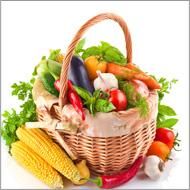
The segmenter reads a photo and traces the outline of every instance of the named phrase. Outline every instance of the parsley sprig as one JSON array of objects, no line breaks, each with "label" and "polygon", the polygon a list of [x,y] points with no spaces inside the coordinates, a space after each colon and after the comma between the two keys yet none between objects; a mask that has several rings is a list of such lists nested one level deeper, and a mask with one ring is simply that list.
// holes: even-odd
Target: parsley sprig
[{"label": "parsley sprig", "polygon": [[25,123],[31,121],[29,122],[35,121],[37,120],[36,115],[36,107],[34,102],[32,98],[32,88],[34,81],[34,79],[33,79],[29,81],[31,82],[20,82],[17,84],[15,83],[11,86],[12,90],[12,94],[13,96],[17,96],[19,100],[21,100],[23,102],[20,106],[20,112],[18,112],[14,109],[12,109],[9,111],[4,111],[4,113],[2,115],[4,119],[2,122],[1,130],[1,134],[6,143],[6,144],[10,149],[11,144],[16,141],[18,140],[16,133],[17,128],[25,124]]},{"label": "parsley sprig", "polygon": [[173,127],[178,121],[178,119],[176,117],[176,113],[174,109],[167,105],[162,104],[162,101],[165,95],[168,94],[169,94],[173,84],[174,84],[178,81],[175,79],[174,79],[170,81],[163,77],[159,79],[156,80],[160,83],[161,87],[162,88],[158,91],[159,101],[158,110],[157,123],[157,127],[159,128],[161,127],[166,128],[173,129]]}]

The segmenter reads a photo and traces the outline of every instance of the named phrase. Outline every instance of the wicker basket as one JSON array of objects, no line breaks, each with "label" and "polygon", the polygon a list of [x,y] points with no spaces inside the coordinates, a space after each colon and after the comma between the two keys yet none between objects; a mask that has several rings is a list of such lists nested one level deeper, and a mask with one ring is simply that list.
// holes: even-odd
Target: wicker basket
[{"label": "wicker basket", "polygon": [[[47,131],[49,135],[57,141],[58,141],[60,145],[64,147],[72,158],[86,159],[89,167],[94,174],[110,174],[115,173],[130,166],[140,155],[145,155],[155,136],[156,125],[157,107],[158,107],[157,100],[157,92],[150,92],[154,94],[154,105],[150,110],[150,116],[144,120],[136,121],[138,127],[130,126],[126,126],[132,129],[128,134],[120,136],[110,137],[93,137],[87,136],[81,133],[74,134],[67,134],[62,132],[58,130],[52,130],[50,129]],[[61,80],[61,89],[59,99],[59,105],[55,105],[49,110],[38,110],[38,117],[41,122],[47,119],[47,114],[61,121],[61,112],[62,108],[67,102],[67,88],[68,72],[69,66],[73,53],[75,47],[78,42],[81,38],[85,31],[93,25],[99,22],[107,19],[111,19],[119,24],[123,31],[126,43],[127,57],[128,62],[132,62],[132,46],[130,34],[127,26],[124,20],[120,17],[114,14],[110,13],[104,13],[96,16],[87,21],[79,30],[76,34],[68,48],[67,52],[65,56],[62,68],[60,82]],[[127,113],[134,114],[131,112],[137,112],[139,111],[134,109],[130,109],[125,112]]]}]

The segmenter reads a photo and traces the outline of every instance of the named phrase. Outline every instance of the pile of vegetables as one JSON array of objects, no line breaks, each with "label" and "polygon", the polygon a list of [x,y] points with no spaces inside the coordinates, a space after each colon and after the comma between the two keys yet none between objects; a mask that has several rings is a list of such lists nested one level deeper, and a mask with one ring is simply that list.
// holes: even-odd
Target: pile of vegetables
[{"label": "pile of vegetables", "polygon": [[[72,58],[70,65],[68,77],[69,78],[68,87],[68,99],[84,121],[85,119],[83,108],[87,108],[91,114],[95,115],[96,111],[97,112],[123,111],[133,107],[139,108],[141,116],[145,117],[148,115],[149,109],[146,99],[149,96],[149,90],[160,89],[160,84],[151,76],[149,76],[132,63],[127,63],[127,59],[120,51],[120,50],[106,42],[102,41],[99,46],[94,46],[84,49],[85,39],[82,39],[78,44],[75,50],[75,54]],[[58,48],[58,50],[51,51],[50,56],[46,59],[45,55],[37,66],[36,66],[34,74],[39,76],[48,92],[53,95],[58,96],[60,89],[60,81],[61,63],[64,57]]]},{"label": "pile of vegetables", "polygon": [[[144,72],[133,63],[127,63],[127,59],[117,48],[106,42],[101,42],[100,45],[84,48],[85,42],[85,38],[78,43],[75,50],[75,54],[72,58],[70,65],[68,77],[68,99],[83,121],[85,118],[84,107],[88,110],[90,114],[95,116],[97,112],[125,111],[131,108],[138,108],[141,117],[146,117],[149,112],[149,107],[147,102],[147,98],[151,90],[157,90],[159,97],[159,103],[157,121],[157,129],[155,139],[148,151],[145,159],[142,157],[138,158],[131,167],[127,170],[117,174],[108,176],[100,176],[97,178],[89,179],[90,175],[89,171],[84,160],[75,165],[65,153],[39,129],[33,129],[31,130],[23,128],[26,122],[37,121],[36,107],[32,97],[32,89],[36,76],[41,80],[46,90],[51,94],[58,97],[60,89],[60,75],[64,56],[59,49],[50,51],[49,57],[44,56],[34,70],[32,81],[12,84],[12,95],[16,96],[23,102],[20,108],[20,112],[16,112],[16,110],[6,111],[3,114],[4,119],[1,128],[1,134],[9,148],[11,154],[18,162],[51,187],[63,187],[63,182],[60,176],[62,174],[76,184],[82,184],[88,181],[95,183],[100,187],[105,188],[112,188],[125,183],[135,176],[139,169],[141,164],[144,163],[144,173],[152,179],[157,179],[161,174],[164,165],[169,158],[172,150],[179,146],[178,134],[175,134],[173,128],[177,122],[176,113],[171,107],[162,103],[164,96],[169,93],[171,86],[178,81],[176,80],[169,81],[164,78],[158,79]],[[48,151],[48,147],[54,147],[54,150]],[[59,158],[63,160],[51,160],[51,158]],[[50,179],[49,174],[55,177]],[[38,146],[42,143],[43,147]],[[47,168],[41,168],[42,165]]]}]

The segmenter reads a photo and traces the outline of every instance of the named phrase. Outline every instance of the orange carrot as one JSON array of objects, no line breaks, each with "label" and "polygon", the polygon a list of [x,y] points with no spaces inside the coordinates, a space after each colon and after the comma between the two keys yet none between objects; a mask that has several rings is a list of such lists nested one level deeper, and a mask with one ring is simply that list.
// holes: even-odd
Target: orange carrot
[{"label": "orange carrot", "polygon": [[112,63],[108,63],[107,66],[107,72],[123,78],[127,80],[136,79],[143,81],[151,90],[156,89],[160,89],[160,86],[158,82],[153,78],[142,71],[137,67],[134,64],[130,63],[129,62],[128,68],[126,65],[125,67]]},{"label": "orange carrot", "polygon": [[149,88],[149,89],[153,90],[154,89],[160,89],[160,85],[155,79],[150,76],[145,74],[146,73],[137,73],[139,74],[135,74],[134,77],[136,79],[143,81]]},{"label": "orange carrot", "polygon": [[122,66],[112,63],[108,63],[107,66],[107,72],[110,73],[114,74],[115,75],[123,78],[129,80],[133,79],[135,74],[139,73],[137,72]]}]

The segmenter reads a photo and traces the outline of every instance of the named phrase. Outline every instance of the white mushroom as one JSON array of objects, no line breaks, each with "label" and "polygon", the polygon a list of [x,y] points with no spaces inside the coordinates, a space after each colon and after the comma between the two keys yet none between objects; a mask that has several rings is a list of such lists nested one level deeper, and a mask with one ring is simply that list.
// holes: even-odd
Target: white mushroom
[{"label": "white mushroom", "polygon": [[99,71],[97,71],[97,73],[98,77],[94,80],[94,86],[95,90],[99,89],[103,91],[105,91],[112,88],[118,88],[118,81],[117,79],[113,74],[109,73],[102,73]]},{"label": "white mushroom", "polygon": [[164,164],[163,159],[162,161],[159,157],[152,155],[147,157],[146,156],[144,163],[144,170],[145,174],[153,180],[155,180],[159,178],[160,177],[163,170]]}]

